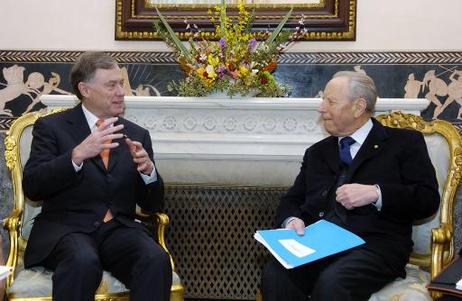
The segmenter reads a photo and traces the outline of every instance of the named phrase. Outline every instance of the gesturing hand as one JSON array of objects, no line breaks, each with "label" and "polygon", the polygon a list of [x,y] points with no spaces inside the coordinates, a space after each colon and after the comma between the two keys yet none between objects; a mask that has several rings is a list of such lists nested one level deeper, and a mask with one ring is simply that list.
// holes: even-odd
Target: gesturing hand
[{"label": "gesturing hand", "polygon": [[146,151],[143,147],[141,143],[137,141],[132,141],[131,139],[127,138],[125,140],[128,146],[129,146],[130,152],[133,158],[133,160],[137,165],[137,170],[142,173],[146,175],[150,175],[152,172],[154,168],[154,164],[149,157],[148,153]]},{"label": "gesturing hand", "polygon": [[120,144],[116,142],[106,143],[109,141],[113,141],[122,138],[123,134],[117,132],[124,128],[123,124],[115,126],[109,126],[118,120],[118,117],[113,117],[108,119],[107,119],[78,145],[73,149],[72,154],[72,161],[77,165],[79,165],[86,159],[94,157],[101,153],[105,149],[112,149],[117,147]]}]

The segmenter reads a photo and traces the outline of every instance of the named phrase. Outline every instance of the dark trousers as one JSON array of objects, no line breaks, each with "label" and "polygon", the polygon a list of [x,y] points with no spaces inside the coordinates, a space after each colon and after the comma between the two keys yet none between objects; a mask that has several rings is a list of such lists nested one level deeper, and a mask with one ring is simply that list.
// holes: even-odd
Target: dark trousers
[{"label": "dark trousers", "polygon": [[286,269],[275,260],[268,263],[263,270],[261,287],[264,301],[289,301],[308,300],[310,295],[312,301],[355,301],[368,300],[371,294],[379,290],[386,284],[392,281],[397,277],[380,256],[364,248],[357,248],[352,250],[292,269]]},{"label": "dark trousers", "polygon": [[172,272],[168,254],[142,229],[127,227],[114,219],[107,223],[103,223],[95,232],[89,234],[83,233],[72,233],[63,237],[42,265],[54,271],[53,276],[53,300],[58,301],[63,300],[87,301],[94,300],[95,293],[101,281],[103,270],[109,271],[130,290],[130,300],[136,301],[149,300],[169,301],[172,278]]}]

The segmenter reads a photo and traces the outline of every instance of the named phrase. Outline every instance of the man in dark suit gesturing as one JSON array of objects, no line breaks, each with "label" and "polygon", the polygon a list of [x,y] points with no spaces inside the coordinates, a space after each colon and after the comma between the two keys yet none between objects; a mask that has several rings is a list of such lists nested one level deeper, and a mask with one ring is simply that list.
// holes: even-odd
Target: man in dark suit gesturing
[{"label": "man in dark suit gesturing", "polygon": [[158,211],[163,206],[163,182],[155,167],[149,132],[135,124],[120,117],[124,110],[124,81],[116,61],[106,54],[99,52],[88,52],[79,57],[71,71],[71,84],[81,103],[73,109],[38,119],[33,130],[33,138],[30,157],[24,169],[23,185],[26,196],[35,201],[43,201],[42,211],[35,219],[25,254],[25,266],[43,265],[53,271],[53,300],[94,300],[94,294],[100,283],[103,269],[109,271],[130,289],[130,300],[169,300],[172,277],[172,273],[168,254],[153,239],[150,233],[139,223],[135,221],[135,208],[137,204],[148,212]]},{"label": "man in dark suit gesturing", "polygon": [[437,211],[439,204],[438,187],[434,169],[431,163],[422,134],[415,131],[385,127],[373,118],[377,94],[374,82],[366,75],[354,72],[339,72],[327,83],[319,110],[324,128],[331,136],[315,144],[306,150],[300,172],[294,184],[282,199],[277,211],[276,224],[286,228],[294,229],[299,235],[303,235],[304,227],[323,218],[335,223],[355,233],[364,239],[366,243],[360,247],[287,271],[276,261],[268,263],[264,269],[262,279],[262,291],[264,301],[280,300],[306,300],[308,295],[314,301],[355,301],[368,300],[371,294],[396,278],[405,276],[405,267],[412,249],[411,233],[413,221],[431,216]]}]

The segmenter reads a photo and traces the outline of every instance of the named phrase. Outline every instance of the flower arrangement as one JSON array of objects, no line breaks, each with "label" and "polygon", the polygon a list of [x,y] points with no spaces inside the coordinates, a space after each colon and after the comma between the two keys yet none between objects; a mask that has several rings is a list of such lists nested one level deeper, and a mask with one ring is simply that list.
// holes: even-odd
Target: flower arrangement
[{"label": "flower arrangement", "polygon": [[[215,93],[224,93],[231,97],[237,95],[246,95],[268,97],[279,97],[287,95],[289,91],[287,86],[277,83],[272,73],[276,69],[278,56],[294,38],[295,34],[281,31],[283,27],[292,13],[292,9],[288,12],[273,32],[269,34],[265,41],[257,41],[256,34],[251,32],[251,25],[255,15],[254,11],[248,12],[245,8],[242,0],[237,1],[238,14],[235,21],[226,15],[226,2],[222,0],[221,5],[214,7],[215,13],[209,11],[210,19],[215,29],[215,36],[219,37],[218,41],[206,40],[196,26],[188,24],[186,28],[190,30],[189,49],[181,42],[160,12],[156,7],[160,21],[154,24],[159,34],[177,54],[180,65],[186,74],[186,78],[177,83],[173,82],[168,86],[168,90],[176,92],[180,96],[205,96]],[[301,27],[297,27],[299,32]]]}]

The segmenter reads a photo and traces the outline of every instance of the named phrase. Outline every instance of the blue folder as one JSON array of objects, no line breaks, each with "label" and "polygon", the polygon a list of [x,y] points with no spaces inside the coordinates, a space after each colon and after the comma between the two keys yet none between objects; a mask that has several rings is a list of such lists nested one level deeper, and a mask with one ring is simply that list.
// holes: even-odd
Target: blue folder
[{"label": "blue folder", "polygon": [[290,229],[260,230],[255,233],[254,238],[265,246],[279,261],[284,266],[289,269],[350,249],[365,243],[364,240],[355,234],[343,228],[325,220],[321,220],[310,225],[305,228],[305,234],[302,236],[297,235],[295,231]]}]

